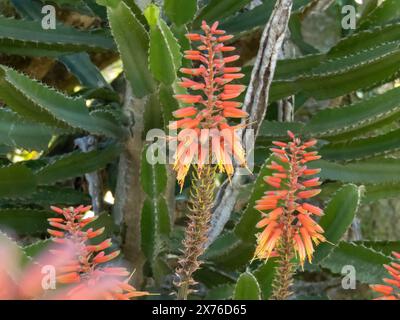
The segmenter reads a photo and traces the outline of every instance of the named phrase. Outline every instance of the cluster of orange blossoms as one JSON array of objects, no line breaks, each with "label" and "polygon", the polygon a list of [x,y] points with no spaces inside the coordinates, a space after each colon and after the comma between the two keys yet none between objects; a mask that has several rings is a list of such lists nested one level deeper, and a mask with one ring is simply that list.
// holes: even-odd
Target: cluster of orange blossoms
[{"label": "cluster of orange blossoms", "polygon": [[62,208],[52,207],[52,210],[63,217],[48,219],[50,225],[59,230],[48,229],[49,234],[53,237],[54,242],[60,244],[72,244],[74,248],[75,257],[61,266],[57,268],[57,282],[61,284],[82,284],[75,286],[70,293],[73,296],[75,291],[82,290],[84,286],[95,286],[107,278],[124,279],[115,281],[115,285],[112,286],[113,289],[105,293],[104,299],[119,300],[126,300],[137,297],[148,295],[148,293],[138,291],[128,283],[130,273],[123,267],[100,266],[101,264],[106,263],[115,258],[119,255],[120,251],[116,251],[106,254],[104,250],[106,250],[112,246],[111,239],[107,239],[98,244],[93,245],[88,242],[104,233],[104,227],[96,230],[91,228],[87,228],[89,224],[96,220],[97,216],[85,218],[85,213],[90,210],[90,207],[80,206],[76,208]]},{"label": "cluster of orange blossoms", "polygon": [[[185,58],[192,61],[196,67],[191,69],[182,68],[181,72],[196,78],[183,78],[179,85],[184,88],[196,91],[196,94],[184,94],[174,96],[180,101],[191,106],[179,109],[173,114],[178,120],[171,123],[169,128],[173,130],[182,129],[178,135],[178,147],[176,151],[174,168],[177,172],[177,179],[182,186],[190,166],[195,160],[199,168],[210,161],[215,161],[220,171],[226,172],[230,177],[233,173],[233,158],[241,167],[246,165],[245,153],[240,140],[236,132],[241,126],[229,126],[227,118],[245,118],[249,115],[241,109],[241,102],[228,101],[237,98],[245,89],[245,85],[231,84],[233,80],[242,78],[241,68],[235,67],[227,67],[227,64],[239,59],[238,55],[223,57],[224,53],[234,51],[235,47],[225,46],[224,42],[234,38],[230,35],[225,35],[225,31],[218,29],[218,21],[210,27],[203,20],[202,29],[205,34],[187,34],[188,39],[202,43],[194,50],[185,51]],[[210,154],[209,148],[210,144],[212,149]]]},{"label": "cluster of orange blossoms", "polygon": [[289,131],[291,141],[287,143],[281,142],[272,142],[277,148],[270,148],[278,162],[273,160],[269,168],[275,171],[272,175],[264,178],[265,182],[278,190],[274,191],[266,191],[264,196],[257,202],[255,208],[262,212],[263,218],[256,226],[264,229],[258,236],[258,244],[254,256],[261,259],[268,259],[271,255],[276,255],[276,249],[285,232],[293,243],[293,247],[302,265],[307,257],[310,262],[314,251],[313,241],[316,244],[327,241],[322,234],[324,230],[313,220],[312,215],[320,216],[324,214],[320,208],[303,201],[315,196],[320,193],[321,189],[313,189],[321,184],[318,178],[308,177],[320,173],[320,169],[308,169],[306,163],[320,158],[316,151],[307,151],[307,149],[315,145],[317,141],[313,140],[303,143]]},{"label": "cluster of orange blossoms", "polygon": [[[392,278],[391,279],[387,278],[383,279],[387,285],[372,285],[371,288],[378,293],[382,295],[375,300],[400,300],[400,263],[392,262],[391,265],[386,265],[384,266],[387,270]],[[400,253],[393,252],[393,256],[400,261]]]}]

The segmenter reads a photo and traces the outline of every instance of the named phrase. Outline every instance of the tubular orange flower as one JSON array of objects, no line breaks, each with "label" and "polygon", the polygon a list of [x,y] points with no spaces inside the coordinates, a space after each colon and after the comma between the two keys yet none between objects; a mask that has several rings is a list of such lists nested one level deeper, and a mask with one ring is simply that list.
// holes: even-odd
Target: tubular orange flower
[{"label": "tubular orange flower", "polygon": [[400,253],[392,252],[393,256],[398,260],[399,263],[393,262],[389,265],[384,265],[388,272],[391,278],[386,278],[382,280],[387,284],[383,285],[372,285],[370,286],[375,292],[380,294],[380,296],[374,300],[400,300]]},{"label": "tubular orange flower", "polygon": [[[75,259],[66,261],[57,270],[57,281],[62,284],[79,283],[86,279],[90,279],[90,285],[100,284],[110,277],[125,277],[130,274],[125,268],[117,267],[103,267],[99,265],[117,257],[121,253],[117,250],[107,254],[103,251],[111,247],[112,245],[111,239],[107,239],[96,245],[88,244],[89,239],[95,238],[104,232],[104,228],[100,228],[94,231],[90,228],[86,230],[81,228],[96,220],[97,217],[93,217],[85,218],[85,213],[90,210],[90,207],[80,206],[76,208],[63,208],[51,207],[52,210],[62,216],[62,218],[49,218],[50,225],[63,231],[49,229],[48,232],[54,237],[58,237],[52,240],[58,243],[62,240],[67,240],[72,241],[75,252]],[[124,290],[126,279],[115,281],[114,289],[106,293],[105,299],[125,299],[131,297],[144,296],[149,294],[146,292],[139,292],[129,285],[130,290]],[[54,249],[54,254],[59,254]],[[80,286],[87,285],[82,283]]]},{"label": "tubular orange flower", "polygon": [[[199,168],[209,160],[209,155],[200,149],[212,145],[211,152],[211,161],[216,161],[221,172],[225,172],[230,177],[233,173],[233,158],[241,167],[246,165],[243,147],[236,131],[241,127],[228,125],[228,118],[245,118],[249,115],[239,108],[241,103],[233,101],[227,101],[238,97],[245,89],[244,85],[228,84],[234,80],[242,78],[243,74],[239,73],[242,68],[234,67],[227,67],[226,65],[239,59],[238,55],[222,58],[223,53],[235,50],[232,46],[225,46],[223,42],[229,40],[233,37],[225,34],[224,30],[218,30],[218,21],[210,27],[203,20],[202,29],[205,34],[188,34],[187,38],[192,41],[198,41],[202,43],[194,50],[185,51],[185,58],[194,61],[197,67],[192,69],[184,68],[180,69],[182,73],[200,77],[196,81],[184,78],[179,82],[179,86],[199,92],[195,94],[184,94],[176,95],[175,98],[184,103],[197,105],[176,110],[173,114],[176,118],[184,118],[170,124],[169,129],[196,129],[197,139],[192,139],[191,143],[178,143],[178,147],[175,153],[175,159],[174,168],[178,174],[178,182],[182,186],[191,164],[197,161]],[[224,131],[224,135],[212,133],[202,137],[202,143],[199,144],[201,132],[206,129]],[[178,138],[178,142],[185,141],[181,134]]]},{"label": "tubular orange flower", "polygon": [[279,272],[283,273],[285,285],[279,284],[279,288],[275,292],[275,298],[284,300],[289,294],[288,289],[292,283],[288,274],[294,270],[291,261],[294,255],[298,256],[302,266],[306,258],[311,262],[315,244],[326,241],[322,234],[324,230],[313,220],[312,215],[321,216],[323,213],[322,209],[303,201],[317,195],[322,190],[310,188],[320,185],[319,178],[315,178],[303,180],[305,176],[318,173],[320,170],[308,169],[305,163],[319,158],[314,151],[311,156],[306,149],[316,144],[315,140],[302,143],[300,139],[295,137],[289,130],[288,134],[291,139],[289,143],[274,141],[275,148],[270,148],[278,162],[274,161],[269,165],[269,169],[276,171],[270,176],[263,178],[267,184],[279,190],[265,192],[264,196],[256,202],[255,208],[262,212],[263,218],[257,227],[265,229],[258,236],[258,243],[254,256],[260,259],[267,259],[273,254],[278,254],[281,265]]}]

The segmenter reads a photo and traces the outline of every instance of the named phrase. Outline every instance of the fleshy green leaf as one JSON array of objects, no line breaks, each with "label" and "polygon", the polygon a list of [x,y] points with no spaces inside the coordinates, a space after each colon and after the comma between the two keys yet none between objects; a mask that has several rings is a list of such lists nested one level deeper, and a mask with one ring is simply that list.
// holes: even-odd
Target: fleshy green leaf
[{"label": "fleshy green leaf", "polygon": [[248,272],[244,272],[246,273],[241,274],[236,284],[234,291],[233,299],[236,300],[260,300],[261,298],[261,290],[257,280],[254,276],[254,275]]},{"label": "fleshy green leaf", "polygon": [[54,243],[49,239],[45,239],[47,240],[40,240],[36,242],[29,245],[23,247],[23,250],[26,255],[31,258],[34,258],[38,256],[47,250],[48,250],[52,243]]},{"label": "fleshy green leaf", "polygon": [[[50,122],[52,126],[62,125],[67,128],[82,129],[97,134],[103,134],[115,137],[120,137],[124,134],[116,120],[107,119],[90,115],[84,99],[80,98],[71,98],[24,75],[14,70],[4,66],[0,66],[0,88],[1,98],[15,111],[36,121]],[[3,95],[1,83],[4,83],[4,88],[7,92]],[[26,101],[30,102],[26,105],[21,105]]]},{"label": "fleshy green leaf", "polygon": [[159,8],[153,5],[147,8],[146,11],[151,28],[150,33],[150,68],[155,78],[165,84],[168,85],[172,84],[175,80],[177,71],[181,65],[182,58],[179,45],[173,34],[165,22],[159,18],[157,10],[151,8]]},{"label": "fleshy green leaf", "polygon": [[21,147],[30,150],[34,149],[41,150],[47,149],[48,145],[53,133],[54,135],[58,131],[41,124],[26,121],[22,118],[13,112],[2,108],[0,111],[0,143],[15,147]]},{"label": "fleshy green leaf", "polygon": [[304,127],[304,132],[312,135],[316,137],[320,137],[336,139],[346,139],[354,137],[356,135],[385,124],[400,116],[400,88],[395,88],[383,94],[375,96],[371,98],[363,100],[354,104],[341,107],[325,109],[317,113]]},{"label": "fleshy green leaf", "polygon": [[320,263],[322,267],[329,269],[332,272],[338,274],[342,274],[343,267],[348,266],[354,266],[356,273],[356,279],[362,283],[371,284],[377,284],[382,283],[382,279],[388,276],[387,272],[383,265],[388,264],[392,261],[390,257],[384,255],[370,248],[368,248],[362,245],[357,245],[353,243],[341,242],[337,248],[335,248],[329,256]]},{"label": "fleshy green leaf", "polygon": [[[39,186],[32,194],[26,195],[17,195],[18,197],[11,200],[14,205],[23,206],[32,205],[32,204],[41,206],[48,209],[51,205],[56,204],[62,206],[68,206],[87,205],[91,204],[91,200],[89,195],[79,191],[70,188],[58,187],[60,186],[54,187],[55,186],[45,187]],[[10,199],[5,199],[4,201],[0,201],[0,205],[5,204],[10,204]]]},{"label": "fleshy green leaf", "polygon": [[260,286],[263,297],[264,300],[268,300],[270,297],[272,293],[273,289],[272,285],[275,274],[276,266],[277,268],[277,263],[276,259],[272,258],[266,262],[259,267],[254,271],[254,275],[257,279]]},{"label": "fleshy green leaf", "polygon": [[320,100],[336,97],[363,88],[370,88],[388,82],[397,77],[398,71],[397,65],[400,61],[400,44],[396,42],[385,44],[341,58],[329,60],[305,74],[296,76],[297,77],[289,80],[278,80],[274,82],[271,87],[271,101],[275,101],[302,91],[308,96]]},{"label": "fleshy green leaf", "polygon": [[269,158],[262,167],[255,182],[252,194],[248,202],[248,205],[246,209],[243,213],[241,218],[235,228],[235,234],[239,236],[242,240],[255,242],[256,235],[257,231],[256,227],[255,227],[261,216],[259,211],[254,208],[256,201],[260,199],[263,195],[265,191],[269,190],[271,187],[265,183],[263,178],[266,176],[272,175],[272,171],[267,167],[271,162],[273,158]]},{"label": "fleshy green leaf", "polygon": [[22,197],[30,194],[34,192],[37,184],[36,178],[33,174],[31,170],[20,164],[17,164],[6,167],[0,167],[0,197]]},{"label": "fleshy green leaf", "polygon": [[350,184],[342,187],[335,193],[324,211],[325,215],[320,219],[319,224],[324,230],[324,236],[329,242],[322,243],[318,245],[314,254],[313,263],[317,263],[325,258],[334,248],[334,247],[341,239],[350,226],[353,221],[359,205],[360,204],[362,188],[352,184]]},{"label": "fleshy green leaf", "polygon": [[[91,61],[89,55],[85,52],[69,55],[65,55],[58,57],[58,60],[64,64],[70,72],[75,75],[82,85],[90,87],[102,87],[108,85],[98,68]],[[12,3],[17,10],[24,18],[39,21],[36,23],[41,23],[43,16],[41,12],[43,6],[40,2],[20,0],[12,0]],[[80,3],[80,0],[76,1]]]},{"label": "fleshy green leaf", "polygon": [[4,209],[0,210],[0,228],[3,230],[10,230],[16,232],[20,235],[31,235],[45,233],[49,225],[48,224],[47,219],[54,216],[54,214],[48,211],[40,210],[35,210],[19,208],[17,209]]},{"label": "fleshy green leaf", "polygon": [[81,152],[75,152],[51,159],[50,163],[35,173],[39,184],[50,185],[62,180],[64,180],[82,175],[86,173],[90,173],[103,168],[119,156],[121,149],[120,145],[113,145],[101,150],[96,150],[85,153]]},{"label": "fleshy green leaf", "polygon": [[262,2],[264,3],[248,11],[242,12],[234,16],[226,18],[221,22],[220,29],[225,30],[229,33],[239,33],[243,32],[250,31],[254,28],[261,26],[266,24],[274,7],[276,0],[270,0]]},{"label": "fleshy green leaf", "polygon": [[392,153],[400,150],[400,130],[395,130],[384,134],[366,138],[358,139],[347,142],[342,142],[329,144],[321,148],[320,153],[323,158],[327,160],[358,160]]},{"label": "fleshy green leaf", "polygon": [[26,55],[31,56],[59,56],[64,54],[85,51],[94,51],[115,50],[115,45],[111,36],[106,32],[102,30],[92,31],[80,31],[71,27],[60,25],[54,30],[53,29],[47,30],[43,29],[40,22],[12,19],[0,17],[0,52],[8,54]]},{"label": "fleshy green leaf", "polygon": [[362,183],[368,184],[381,183],[398,182],[400,179],[400,160],[387,158],[388,159],[368,160],[364,160],[354,163],[344,164],[335,163],[322,160],[319,160],[309,164],[309,167],[322,169],[321,173],[319,174],[321,178],[335,181],[339,181],[353,183]]},{"label": "fleshy green leaf", "polygon": [[217,0],[210,0],[208,4],[201,9],[199,13],[194,22],[194,26],[199,26],[204,19],[209,24],[231,15],[231,14],[236,12],[248,4],[251,0],[223,0],[225,1]]},{"label": "fleshy green leaf", "polygon": [[386,24],[392,21],[398,21],[400,14],[400,5],[398,1],[394,0],[386,0],[373,10],[363,19],[359,23],[361,29],[370,28],[373,26]]},{"label": "fleshy green leaf", "polygon": [[164,9],[169,19],[178,26],[190,22],[193,18],[197,10],[197,0],[164,0]]},{"label": "fleshy green leaf", "polygon": [[155,90],[155,84],[152,76],[149,70],[148,65],[149,37],[144,27],[130,9],[124,2],[120,2],[118,6],[114,8],[108,8],[108,15],[113,35],[118,47],[124,67],[126,77],[132,87],[132,91],[136,97],[141,98]]}]

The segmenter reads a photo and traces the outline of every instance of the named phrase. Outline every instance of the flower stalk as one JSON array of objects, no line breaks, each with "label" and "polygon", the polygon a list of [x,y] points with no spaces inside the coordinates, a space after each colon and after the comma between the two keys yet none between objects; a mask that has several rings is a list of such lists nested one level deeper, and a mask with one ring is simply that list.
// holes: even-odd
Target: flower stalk
[{"label": "flower stalk", "polygon": [[203,34],[187,34],[188,40],[201,43],[196,48],[185,52],[185,58],[193,62],[194,68],[183,68],[179,70],[184,74],[194,77],[194,79],[185,78],[178,85],[196,93],[176,95],[175,98],[186,104],[191,105],[173,112],[174,117],[180,119],[169,124],[169,129],[180,130],[177,137],[178,147],[175,153],[174,169],[177,173],[177,179],[182,189],[187,173],[192,165],[194,169],[191,190],[189,222],[185,234],[183,256],[178,260],[179,265],[176,271],[177,275],[178,299],[187,299],[189,293],[193,291],[191,287],[196,284],[193,278],[194,272],[200,268],[201,264],[199,257],[203,254],[207,240],[211,217],[211,212],[214,196],[216,171],[232,176],[234,172],[234,162],[241,166],[246,166],[245,153],[238,135],[237,131],[241,126],[230,126],[227,118],[244,118],[249,115],[241,109],[241,103],[231,100],[237,98],[245,90],[245,86],[231,83],[235,80],[242,78],[241,69],[236,67],[227,67],[228,64],[239,59],[237,55],[224,57],[224,53],[234,51],[234,47],[224,45],[225,41],[232,39],[231,35],[225,35],[225,31],[218,29],[218,21],[210,27],[203,20],[202,27]]},{"label": "flower stalk", "polygon": [[180,267],[176,270],[179,280],[178,287],[179,287],[177,299],[182,300],[186,300],[189,293],[193,290],[189,289],[197,283],[193,279],[193,274],[201,265],[199,258],[204,252],[211,218],[211,211],[214,197],[215,181],[215,166],[207,165],[200,170],[194,170],[192,182],[190,205],[191,212],[188,216],[189,221],[185,231],[185,240],[183,241],[184,249],[183,256],[179,261]]},{"label": "flower stalk", "polygon": [[309,176],[317,174],[320,170],[307,168],[306,163],[320,159],[316,151],[306,150],[318,143],[315,139],[304,143],[289,130],[288,134],[291,140],[289,143],[274,141],[275,148],[270,148],[277,161],[273,161],[269,167],[275,173],[264,178],[265,183],[278,190],[272,191],[266,191],[264,196],[257,202],[255,208],[261,212],[263,218],[256,226],[264,229],[258,236],[258,242],[254,257],[266,260],[272,256],[278,256],[278,265],[273,283],[273,291],[272,298],[278,300],[286,300],[292,293],[290,289],[293,282],[293,278],[297,265],[295,258],[297,258],[303,267],[306,257],[311,264],[314,248],[313,242],[316,244],[327,241],[322,234],[324,230],[312,219],[312,215],[321,216],[324,212],[319,208],[306,202],[306,200],[319,194],[321,190],[313,188],[320,185],[319,178],[309,178]]}]

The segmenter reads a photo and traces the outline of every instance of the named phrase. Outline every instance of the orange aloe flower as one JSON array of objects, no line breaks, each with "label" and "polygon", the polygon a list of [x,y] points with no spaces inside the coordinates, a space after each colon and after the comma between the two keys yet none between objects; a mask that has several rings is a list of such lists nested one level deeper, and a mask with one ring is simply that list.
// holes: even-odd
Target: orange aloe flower
[{"label": "orange aloe flower", "polygon": [[[63,208],[51,207],[54,212],[58,213],[61,217],[48,219],[50,225],[59,230],[48,229],[49,234],[53,237],[53,241],[59,244],[73,243],[75,253],[75,257],[66,261],[63,265],[57,268],[57,282],[61,284],[82,283],[69,292],[70,295],[76,295],[80,292],[90,291],[91,287],[96,286],[101,283],[106,283],[108,278],[119,278],[120,280],[113,282],[113,289],[104,293],[104,299],[123,300],[147,295],[150,293],[138,291],[128,283],[130,273],[126,268],[109,266],[100,266],[104,263],[111,261],[119,255],[119,250],[106,253],[106,250],[112,246],[111,238],[94,245],[88,242],[89,240],[97,237],[103,233],[105,229],[101,228],[94,230],[87,226],[98,218],[94,217],[85,218],[85,213],[89,211],[91,207],[80,206],[76,208]],[[53,250],[54,255],[59,253],[55,250]]]},{"label": "orange aloe flower", "polygon": [[211,160],[216,162],[220,171],[227,173],[229,178],[233,173],[233,162],[235,161],[242,166],[246,166],[245,153],[237,133],[241,126],[230,126],[227,118],[246,118],[248,114],[240,109],[241,103],[234,101],[228,101],[236,98],[245,90],[245,86],[230,83],[236,79],[242,78],[241,68],[226,66],[240,58],[236,55],[224,57],[224,53],[234,51],[235,47],[225,46],[224,42],[230,40],[233,36],[225,35],[225,31],[218,29],[218,21],[210,27],[203,21],[202,26],[203,34],[188,34],[187,38],[192,41],[201,42],[195,50],[189,50],[185,52],[185,58],[194,62],[195,68],[183,68],[179,70],[184,74],[197,77],[193,80],[183,77],[179,85],[196,93],[176,95],[176,99],[190,106],[177,110],[173,114],[178,120],[173,122],[169,125],[169,129],[181,130],[177,137],[178,145],[175,155],[174,168],[177,172],[178,183],[182,186],[191,164],[196,163],[200,168]]},{"label": "orange aloe flower", "polygon": [[392,252],[393,256],[397,259],[399,263],[393,262],[389,265],[384,265],[384,266],[392,278],[384,278],[383,280],[387,285],[371,285],[370,287],[376,292],[380,294],[380,296],[374,300],[400,300],[400,253]]},{"label": "orange aloe flower", "polygon": [[313,189],[321,184],[318,178],[309,178],[321,170],[307,168],[306,164],[311,161],[319,159],[316,151],[307,151],[307,149],[315,145],[317,141],[313,140],[303,143],[289,130],[288,134],[291,139],[288,143],[276,141],[272,143],[277,147],[271,149],[277,161],[273,161],[269,167],[275,173],[264,178],[265,182],[277,190],[273,191],[266,191],[263,197],[256,202],[255,208],[262,213],[263,218],[256,226],[264,230],[258,234],[258,243],[255,253],[255,257],[261,259],[267,259],[272,255],[277,255],[276,250],[285,235],[285,240],[291,242],[291,246],[299,258],[301,264],[303,265],[306,258],[311,262],[315,244],[327,241],[322,234],[324,230],[314,221],[313,216],[322,216],[323,210],[304,201],[320,193],[321,189]]}]

